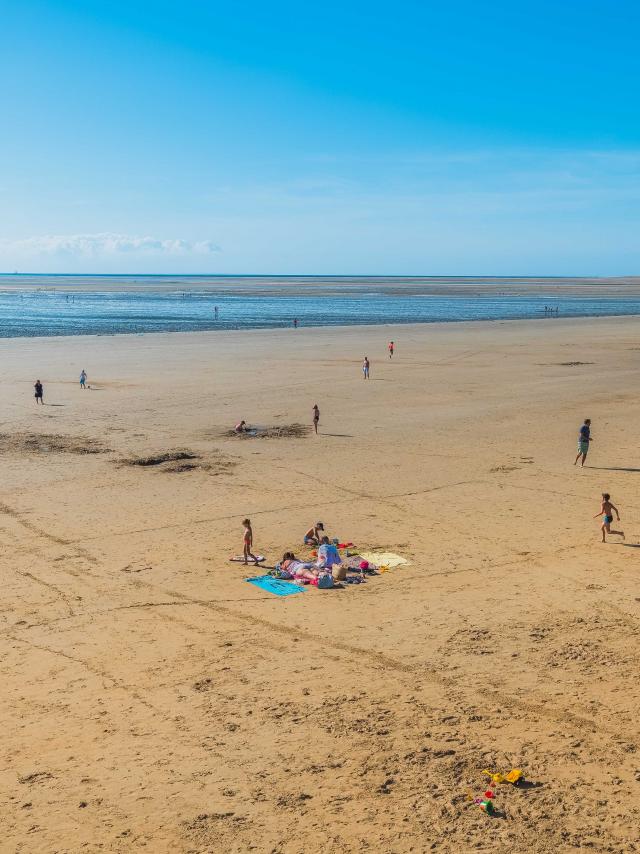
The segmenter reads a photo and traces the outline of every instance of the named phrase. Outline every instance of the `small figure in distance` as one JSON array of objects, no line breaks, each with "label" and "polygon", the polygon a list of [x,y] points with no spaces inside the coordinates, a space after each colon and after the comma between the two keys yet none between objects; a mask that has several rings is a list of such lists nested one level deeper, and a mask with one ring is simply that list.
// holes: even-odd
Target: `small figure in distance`
[{"label": "small figure in distance", "polygon": [[365,380],[369,380],[370,370],[370,363],[367,356],[365,355],[362,367],[363,377]]},{"label": "small figure in distance", "polygon": [[253,534],[250,520],[247,517],[242,523],[244,529],[243,536],[243,550],[244,564],[248,566],[248,558],[251,558],[257,567],[258,563],[258,558],[252,553],[253,539]]},{"label": "small figure in distance", "polygon": [[324,526],[322,522],[318,521],[308,530],[304,536],[304,544],[315,546],[319,545],[321,538],[320,531],[324,536]]},{"label": "small figure in distance", "polygon": [[390,341],[388,345],[389,357],[391,360],[394,354],[394,341]]},{"label": "small figure in distance", "polygon": [[590,436],[590,430],[591,420],[590,418],[586,418],[579,431],[578,444],[578,453],[573,464],[576,465],[581,456],[582,458],[581,466],[584,466],[589,449],[589,445],[592,440]]},{"label": "small figure in distance", "polygon": [[86,383],[87,375],[84,369],[82,369],[80,376],[80,388],[82,389],[86,389]]},{"label": "small figure in distance", "polygon": [[313,424],[316,435],[318,432],[318,427],[320,416],[320,411],[318,407],[317,402],[313,407]]},{"label": "small figure in distance", "polygon": [[293,324],[294,328],[298,328],[298,320],[296,317],[293,322]]},{"label": "small figure in distance", "polygon": [[242,421],[235,425],[234,431],[237,433],[245,433],[247,432],[247,428],[245,420],[240,420]]},{"label": "small figure in distance", "polygon": [[613,512],[615,512],[618,523],[620,520],[620,516],[617,507],[611,502],[609,493],[603,493],[601,507],[599,511],[593,518],[602,517],[602,523],[601,527],[602,535],[602,542],[606,543],[605,533],[619,535],[624,540],[625,536],[623,531],[612,530],[610,526],[613,521]]},{"label": "small figure in distance", "polygon": [[218,306],[215,306],[214,309],[214,317],[216,321],[218,319],[219,311]]},{"label": "small figure in distance", "polygon": [[35,400],[36,404],[40,403],[40,404],[44,405],[43,396],[43,386],[40,380],[38,378],[34,384],[35,396]]}]

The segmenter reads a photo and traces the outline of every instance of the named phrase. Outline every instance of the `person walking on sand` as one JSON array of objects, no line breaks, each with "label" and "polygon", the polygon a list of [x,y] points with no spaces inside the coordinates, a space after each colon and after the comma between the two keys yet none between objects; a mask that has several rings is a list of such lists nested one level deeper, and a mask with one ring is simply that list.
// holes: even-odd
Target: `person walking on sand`
[{"label": "person walking on sand", "polygon": [[313,407],[313,424],[316,435],[318,432],[318,427],[320,416],[320,411],[318,407],[317,402]]},{"label": "person walking on sand", "polygon": [[44,405],[43,396],[43,386],[39,378],[34,385],[35,395],[35,400],[36,404],[40,403],[40,404]]},{"label": "person walking on sand", "polygon": [[390,341],[388,345],[389,357],[391,360],[394,354],[394,341]]},{"label": "person walking on sand", "polygon": [[248,566],[248,558],[251,558],[257,566],[259,562],[256,556],[252,553],[253,539],[252,529],[250,520],[248,518],[243,520],[242,524],[244,529],[243,536],[243,550],[244,564]]},{"label": "person walking on sand", "polygon": [[589,445],[592,440],[590,434],[591,418],[586,418],[583,424],[580,428],[578,439],[578,452],[573,465],[576,465],[581,456],[582,458],[581,466],[584,466],[589,449]]},{"label": "person walking on sand", "polygon": [[602,542],[606,543],[605,532],[609,534],[620,535],[624,541],[625,536],[623,531],[612,530],[610,526],[613,521],[613,513],[615,512],[618,523],[620,520],[620,516],[617,507],[611,502],[609,493],[603,493],[601,507],[599,511],[593,518],[602,517],[602,523],[601,527],[602,535]]},{"label": "person walking on sand", "polygon": [[370,370],[370,363],[367,356],[365,355],[362,367],[363,377],[365,380],[369,380]]},{"label": "person walking on sand", "polygon": [[80,378],[80,388],[82,389],[86,389],[86,383],[87,375],[84,369],[81,371]]}]

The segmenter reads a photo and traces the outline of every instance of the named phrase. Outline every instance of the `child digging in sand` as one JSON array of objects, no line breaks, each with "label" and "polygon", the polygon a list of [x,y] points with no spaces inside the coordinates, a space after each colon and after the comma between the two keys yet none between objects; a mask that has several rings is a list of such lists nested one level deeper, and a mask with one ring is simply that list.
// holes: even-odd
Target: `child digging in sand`
[{"label": "child digging in sand", "polygon": [[624,531],[611,530],[610,526],[613,521],[613,512],[615,512],[618,523],[620,520],[620,516],[617,507],[611,502],[609,493],[602,493],[602,499],[601,510],[592,518],[602,517],[602,523],[601,527],[602,535],[602,543],[606,542],[605,533],[618,535],[625,539]]},{"label": "child digging in sand", "polygon": [[243,541],[243,550],[244,564],[248,566],[248,558],[252,559],[257,566],[258,564],[258,559],[252,552],[253,539],[251,523],[248,518],[243,520],[242,524],[244,528]]}]

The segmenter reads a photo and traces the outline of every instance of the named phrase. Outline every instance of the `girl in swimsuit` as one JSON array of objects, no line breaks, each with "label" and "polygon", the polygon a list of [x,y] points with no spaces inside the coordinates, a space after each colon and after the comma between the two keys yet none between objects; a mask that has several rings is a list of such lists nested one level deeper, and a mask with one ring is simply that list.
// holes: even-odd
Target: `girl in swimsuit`
[{"label": "girl in swimsuit", "polygon": [[243,543],[243,550],[244,564],[248,566],[248,558],[252,559],[257,566],[258,564],[258,559],[252,552],[252,531],[250,519],[245,519],[242,523],[244,528]]},{"label": "girl in swimsuit", "polygon": [[602,543],[606,542],[605,537],[605,533],[618,535],[625,539],[624,531],[611,530],[610,524],[614,521],[613,515],[614,511],[619,522],[620,516],[617,508],[610,500],[610,495],[607,493],[603,493],[600,511],[592,518],[602,517],[602,523],[601,527],[602,535]]}]

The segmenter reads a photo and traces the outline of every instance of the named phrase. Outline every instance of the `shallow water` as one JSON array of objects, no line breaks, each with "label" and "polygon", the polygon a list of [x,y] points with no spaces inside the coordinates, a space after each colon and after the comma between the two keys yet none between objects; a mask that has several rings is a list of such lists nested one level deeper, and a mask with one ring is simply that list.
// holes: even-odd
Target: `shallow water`
[{"label": "shallow water", "polygon": [[[71,278],[0,276],[0,337],[20,337],[289,327],[297,317],[300,326],[325,326],[545,318],[545,306],[558,307],[560,317],[631,315],[640,314],[640,295],[605,295],[603,286],[590,296],[581,289],[573,296],[565,280],[556,280],[563,296],[549,297],[549,281],[544,282],[537,296],[535,283],[524,294],[474,293],[472,279],[467,292],[446,293],[446,284],[434,289],[433,280],[348,279],[314,278],[292,280],[283,278],[229,280],[224,277],[75,277]],[[479,292],[490,281],[494,286],[497,280],[477,280]],[[504,280],[504,290],[509,290],[509,280]]]}]

